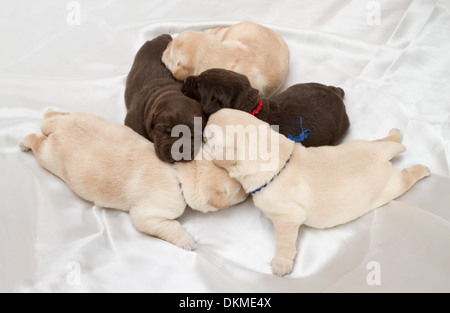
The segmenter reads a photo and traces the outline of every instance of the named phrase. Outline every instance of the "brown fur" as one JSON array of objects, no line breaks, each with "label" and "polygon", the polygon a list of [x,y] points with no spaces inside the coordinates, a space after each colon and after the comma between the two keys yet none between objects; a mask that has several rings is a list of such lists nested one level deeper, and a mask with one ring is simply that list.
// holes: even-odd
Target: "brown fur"
[{"label": "brown fur", "polygon": [[[194,135],[194,117],[203,117],[201,105],[181,93],[181,85],[166,68],[161,61],[161,57],[168,44],[172,39],[170,35],[161,35],[151,41],[147,41],[138,52],[135,58],[134,63],[128,76],[125,93],[125,101],[128,112],[125,120],[125,124],[154,143],[157,156],[164,162],[176,162],[171,152],[172,145],[180,137],[172,137],[171,132],[173,127],[177,125],[186,125]],[[198,151],[194,151],[192,139],[191,161]],[[203,118],[202,130],[206,122]],[[201,143],[201,133],[199,139]]]},{"label": "brown fur", "polygon": [[[303,130],[311,129],[311,135],[301,143],[306,147],[315,146],[334,145],[339,141],[349,128],[349,121],[343,101],[344,91],[340,88],[314,83],[294,85],[278,95],[262,100],[263,104],[262,110],[254,116],[273,125],[279,125],[279,132],[286,136],[291,135],[295,137],[301,133],[300,118],[302,118]],[[251,113],[258,107],[260,98],[256,89],[252,88],[246,76],[231,71],[220,69],[210,69],[197,76],[187,77],[182,89],[184,94],[200,102],[207,117],[223,108],[231,108]]]}]

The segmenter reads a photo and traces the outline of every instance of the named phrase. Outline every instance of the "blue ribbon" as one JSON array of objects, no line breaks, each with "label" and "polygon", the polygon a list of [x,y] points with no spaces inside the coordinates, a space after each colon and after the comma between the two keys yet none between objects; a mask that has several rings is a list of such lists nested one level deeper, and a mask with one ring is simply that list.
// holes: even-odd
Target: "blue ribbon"
[{"label": "blue ribbon", "polygon": [[299,143],[303,141],[308,137],[311,132],[312,131],[308,129],[305,131],[303,130],[302,123],[302,118],[300,118],[300,124],[302,132],[302,133],[295,137],[294,137],[290,134],[289,133],[288,139],[292,140],[297,143]]}]

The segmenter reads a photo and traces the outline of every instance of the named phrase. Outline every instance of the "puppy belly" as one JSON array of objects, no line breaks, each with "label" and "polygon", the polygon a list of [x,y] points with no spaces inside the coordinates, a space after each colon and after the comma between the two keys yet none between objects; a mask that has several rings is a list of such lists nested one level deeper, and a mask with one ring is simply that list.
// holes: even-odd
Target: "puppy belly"
[{"label": "puppy belly", "polygon": [[315,215],[306,219],[304,223],[307,226],[319,229],[323,229],[330,228],[350,222],[354,220],[375,209],[376,208],[367,207],[355,209],[350,212],[345,212],[345,209],[341,208],[334,209],[330,210],[336,212],[336,213],[323,216],[319,216]]},{"label": "puppy belly", "polygon": [[80,197],[95,204],[97,206],[108,208],[116,209],[128,212],[130,209],[131,204],[127,202],[125,192],[118,192],[117,188],[112,188],[114,191],[114,195],[108,191],[108,186],[98,186],[98,184],[96,188],[90,188],[90,186],[85,186],[81,184],[75,184],[66,180],[66,183],[72,191]]},{"label": "puppy belly", "polygon": [[334,205],[329,203],[328,204],[311,208],[304,224],[311,227],[320,229],[333,227],[350,222],[385,204],[391,200],[391,199],[383,201],[378,197],[374,197],[374,195],[370,193],[362,193],[356,196],[356,191],[353,197],[348,197],[345,199],[336,199],[335,202],[338,203]]}]

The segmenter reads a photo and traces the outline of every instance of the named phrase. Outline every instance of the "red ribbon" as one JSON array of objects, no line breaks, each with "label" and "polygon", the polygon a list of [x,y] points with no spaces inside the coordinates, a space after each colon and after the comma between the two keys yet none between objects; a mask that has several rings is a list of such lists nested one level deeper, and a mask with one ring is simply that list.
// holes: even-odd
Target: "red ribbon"
[{"label": "red ribbon", "polygon": [[254,117],[256,115],[261,111],[263,104],[262,100],[260,100],[259,104],[257,108],[258,109],[256,109],[251,113]]}]

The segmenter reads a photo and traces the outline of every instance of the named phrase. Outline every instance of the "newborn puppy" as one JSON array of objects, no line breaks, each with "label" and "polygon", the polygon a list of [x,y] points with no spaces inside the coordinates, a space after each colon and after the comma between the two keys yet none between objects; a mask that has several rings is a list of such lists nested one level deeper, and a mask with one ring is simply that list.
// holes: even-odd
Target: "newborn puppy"
[{"label": "newborn puppy", "polygon": [[[405,151],[405,147],[400,143],[402,138],[398,129],[392,130],[388,137],[374,141],[355,140],[333,147],[306,148],[271,130],[269,125],[242,111],[223,109],[211,115],[204,133],[207,147],[214,150],[215,163],[227,169],[231,177],[237,179],[248,193],[252,193],[254,202],[273,223],[276,237],[276,255],[272,262],[272,273],[282,276],[291,272],[296,254],[298,231],[301,224],[316,228],[327,228],[349,222],[400,196],[419,180],[431,173],[425,166],[418,165],[399,171],[392,166],[391,159],[398,154]],[[270,170],[261,170],[266,161],[263,157],[261,148],[264,144],[271,152],[276,165]],[[252,126],[255,133],[227,132],[232,135],[224,140],[221,136],[230,125],[241,125],[250,131]],[[258,151],[257,155],[239,153],[239,149]],[[223,157],[227,150],[228,158]]]},{"label": "newborn puppy", "polygon": [[[203,117],[201,105],[197,102],[182,94],[181,89],[181,83],[177,82],[161,61],[161,57],[168,44],[172,39],[170,35],[161,35],[151,41],[147,41],[138,52],[126,82],[125,101],[128,112],[125,120],[125,124],[155,144],[155,150],[158,157],[164,162],[191,161],[197,153],[194,144],[195,140],[201,143],[201,132],[197,131],[198,138],[194,138],[195,117]],[[181,138],[175,134],[172,138],[172,128],[178,125],[186,125],[190,131],[190,153],[183,151],[172,151],[172,145]],[[199,123],[199,128],[203,129],[206,122],[204,118]],[[183,159],[180,155],[189,156]]]},{"label": "newborn puppy", "polygon": [[208,69],[215,68],[221,68],[235,71],[248,77],[253,87],[257,89],[265,96],[269,96],[275,93],[282,85],[287,74],[290,60],[290,53],[287,45],[280,35],[270,29],[253,22],[245,21],[229,27],[221,27],[208,30],[204,32],[184,31],[170,43],[163,55],[162,60],[175,78],[181,81],[192,75],[197,75]]},{"label": "newborn puppy", "polygon": [[[248,80],[244,75],[221,69],[211,69],[199,75],[187,78],[182,89],[184,94],[200,102],[206,117],[223,108],[232,108],[247,112],[272,125],[279,125],[279,132],[286,136],[296,137],[308,128],[312,133],[301,143],[307,147],[315,146],[334,145],[339,141],[349,128],[349,121],[343,101],[344,91],[340,88],[322,85],[317,83],[298,84],[275,96],[265,99],[260,99],[258,91],[252,88]],[[302,126],[299,122],[302,117]]]},{"label": "newborn puppy", "polygon": [[25,137],[20,145],[23,152],[32,149],[39,163],[45,168],[63,180],[79,196],[94,203],[95,205],[129,211],[131,219],[136,229],[146,234],[155,236],[187,250],[195,249],[195,239],[174,219],[182,215],[187,204],[193,209],[203,212],[214,211],[228,207],[245,199],[246,195],[239,183],[230,177],[226,171],[206,159],[172,165],[159,160],[156,156],[153,144],[126,126],[109,122],[99,117],[83,113],[72,114],[49,111],[45,114],[41,129],[43,135],[31,134]]}]

